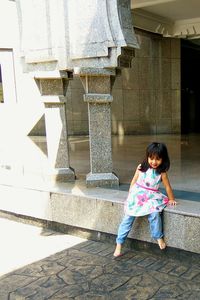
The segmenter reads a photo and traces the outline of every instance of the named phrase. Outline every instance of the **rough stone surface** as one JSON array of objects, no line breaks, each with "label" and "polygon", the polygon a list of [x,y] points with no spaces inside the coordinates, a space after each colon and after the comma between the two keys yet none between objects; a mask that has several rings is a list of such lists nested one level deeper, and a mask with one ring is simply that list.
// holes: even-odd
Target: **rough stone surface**
[{"label": "rough stone surface", "polygon": [[90,120],[89,124],[90,136],[90,155],[91,173],[111,173],[113,168],[112,165],[112,160],[111,137],[111,133],[110,110],[110,104],[89,104],[89,110]]},{"label": "rough stone surface", "polygon": [[122,299],[141,299],[145,300],[162,299],[188,299],[195,300],[200,298],[200,263],[194,263],[190,261],[189,257],[184,260],[164,257],[162,253],[158,255],[146,252],[124,249],[123,254],[120,258],[113,259],[113,255],[114,245],[99,242],[85,241],[75,246],[19,269],[0,277],[0,300],[32,299],[45,300],[68,299],[103,299],[107,300]]},{"label": "rough stone surface", "polygon": [[30,0],[28,7],[23,0],[18,0],[17,3],[20,32],[21,51],[29,70],[42,69],[51,69],[64,70],[82,66],[87,67],[118,67],[118,59],[124,47],[134,48],[138,47],[138,43],[134,33],[130,5],[130,0],[125,0],[121,1],[113,0],[108,1],[104,0],[91,0],[81,1],[83,0],[65,1],[46,1],[46,4]]}]

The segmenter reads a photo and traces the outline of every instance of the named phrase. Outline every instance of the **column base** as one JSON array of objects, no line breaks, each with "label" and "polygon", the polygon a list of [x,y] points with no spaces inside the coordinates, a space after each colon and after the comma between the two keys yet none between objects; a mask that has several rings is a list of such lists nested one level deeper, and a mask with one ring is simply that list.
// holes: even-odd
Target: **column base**
[{"label": "column base", "polygon": [[109,186],[107,187],[119,186],[119,180],[117,176],[115,174],[111,173],[88,173],[86,177],[86,183],[87,187],[104,187]]},{"label": "column base", "polygon": [[70,168],[56,168],[52,170],[50,170],[48,176],[47,174],[48,180],[49,180],[53,182],[70,182],[75,180],[75,173],[73,168],[69,167]]}]

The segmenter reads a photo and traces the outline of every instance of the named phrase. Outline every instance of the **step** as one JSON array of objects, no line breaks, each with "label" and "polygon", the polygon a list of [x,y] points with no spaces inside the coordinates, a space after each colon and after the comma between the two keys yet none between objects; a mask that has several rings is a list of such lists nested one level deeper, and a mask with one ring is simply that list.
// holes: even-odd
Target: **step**
[{"label": "step", "polygon": [[[66,183],[53,185],[35,184],[23,181],[10,184],[6,183],[0,185],[0,210],[3,212],[18,214],[25,217],[48,222],[55,222],[55,223],[97,232],[99,236],[104,233],[109,234],[116,235],[119,224],[123,215],[123,204],[127,196],[127,191],[99,188],[87,188],[84,181],[75,180],[75,183]],[[188,200],[177,199],[178,203],[176,207],[166,208],[163,215],[165,238],[168,246],[171,247],[196,253],[200,253],[199,237],[200,221],[200,202]],[[129,234],[129,238],[150,243],[155,243],[150,237],[147,219],[146,217],[141,217],[136,219],[133,228]]]}]

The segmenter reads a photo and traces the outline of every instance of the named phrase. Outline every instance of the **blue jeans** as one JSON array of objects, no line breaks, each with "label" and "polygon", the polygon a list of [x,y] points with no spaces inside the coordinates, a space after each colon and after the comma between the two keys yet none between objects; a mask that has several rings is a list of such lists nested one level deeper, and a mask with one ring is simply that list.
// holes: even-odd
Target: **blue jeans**
[{"label": "blue jeans", "polygon": [[[161,238],[163,237],[162,222],[161,216],[159,212],[155,212],[148,215],[148,219],[150,226],[150,230],[152,238],[156,240]],[[124,243],[132,227],[134,221],[136,217],[135,216],[131,216],[125,215],[120,225],[119,224],[118,234],[116,240],[117,243],[122,244]]]}]

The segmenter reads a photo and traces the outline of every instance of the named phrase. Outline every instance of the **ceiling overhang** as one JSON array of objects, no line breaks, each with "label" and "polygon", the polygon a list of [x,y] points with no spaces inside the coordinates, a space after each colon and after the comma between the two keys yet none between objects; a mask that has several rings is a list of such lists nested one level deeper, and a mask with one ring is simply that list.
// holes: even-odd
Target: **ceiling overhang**
[{"label": "ceiling overhang", "polygon": [[200,1],[198,0],[137,0],[131,0],[131,7],[133,15],[133,23],[135,27],[163,35],[163,36],[168,37],[184,38],[193,39],[200,38]]}]

